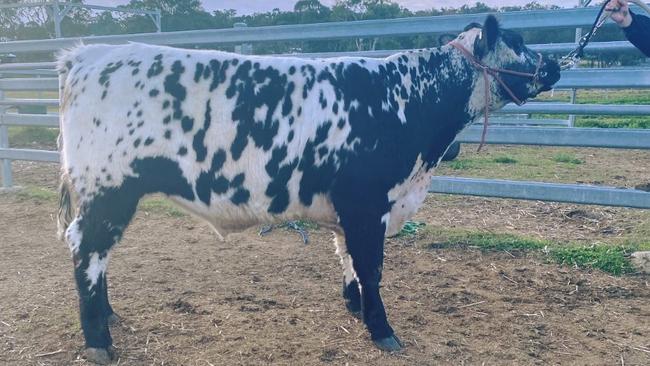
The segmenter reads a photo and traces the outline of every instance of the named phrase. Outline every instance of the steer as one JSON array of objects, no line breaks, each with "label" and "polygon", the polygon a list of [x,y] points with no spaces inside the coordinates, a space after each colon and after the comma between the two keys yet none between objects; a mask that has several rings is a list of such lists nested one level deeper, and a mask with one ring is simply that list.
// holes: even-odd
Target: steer
[{"label": "steer", "polygon": [[489,15],[483,25],[473,23],[450,44],[437,48],[401,52],[383,59],[361,58],[305,59],[285,57],[247,56],[215,51],[188,50],[139,44],[117,45],[82,45],[63,52],[58,59],[61,99],[59,148],[61,152],[62,171],[59,234],[71,250],[80,302],[80,317],[88,359],[103,365],[116,358],[108,325],[116,317],[108,301],[106,272],[111,250],[121,238],[133,216],[140,199],[150,193],[163,193],[190,212],[208,222],[220,236],[260,224],[301,218],[313,220],[332,231],[344,271],[343,297],[348,310],[363,320],[376,347],[390,352],[403,347],[389,324],[380,294],[385,237],[395,234],[423,202],[434,169],[459,132],[470,123],[511,101],[524,101],[551,87],[559,78],[559,65],[526,48],[520,35],[500,28],[496,18]]}]

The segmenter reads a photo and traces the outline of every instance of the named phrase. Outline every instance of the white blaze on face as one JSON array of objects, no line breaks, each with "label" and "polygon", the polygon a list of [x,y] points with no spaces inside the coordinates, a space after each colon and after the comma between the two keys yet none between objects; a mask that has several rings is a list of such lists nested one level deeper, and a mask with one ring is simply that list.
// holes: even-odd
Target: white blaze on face
[{"label": "white blaze on face", "polygon": [[90,255],[89,265],[86,271],[86,275],[90,283],[88,289],[92,292],[93,287],[98,283],[99,277],[105,273],[107,266],[109,258],[108,252],[105,257],[100,259],[99,253],[95,252]]}]

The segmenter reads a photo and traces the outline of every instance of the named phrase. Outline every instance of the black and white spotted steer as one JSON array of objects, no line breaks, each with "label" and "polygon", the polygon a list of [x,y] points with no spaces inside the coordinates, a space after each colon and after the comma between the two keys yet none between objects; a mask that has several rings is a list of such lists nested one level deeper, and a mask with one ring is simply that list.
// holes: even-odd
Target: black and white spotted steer
[{"label": "black and white spotted steer", "polygon": [[[473,24],[454,41],[474,56],[463,55],[458,45],[399,53],[385,59],[351,58],[309,60],[293,58],[246,56],[220,52],[186,50],[137,44],[80,46],[60,54],[62,190],[59,230],[72,251],[87,358],[99,363],[108,363],[114,356],[108,322],[115,316],[108,301],[106,272],[111,249],[119,241],[144,195],[161,191],[183,207],[210,223],[220,235],[263,223],[300,218],[315,220],[335,233],[337,250],[344,267],[344,296],[349,311],[361,315],[375,344],[383,350],[398,350],[402,346],[388,322],[380,294],[384,238],[397,232],[424,200],[431,174],[446,149],[464,127],[482,115],[489,95],[489,111],[499,108],[512,99],[506,88],[522,101],[548,89],[559,79],[559,66],[527,49],[518,34],[500,29],[495,17],[488,17],[483,26]],[[505,87],[475,67],[472,57],[491,67],[538,74],[536,78],[502,74]]]}]

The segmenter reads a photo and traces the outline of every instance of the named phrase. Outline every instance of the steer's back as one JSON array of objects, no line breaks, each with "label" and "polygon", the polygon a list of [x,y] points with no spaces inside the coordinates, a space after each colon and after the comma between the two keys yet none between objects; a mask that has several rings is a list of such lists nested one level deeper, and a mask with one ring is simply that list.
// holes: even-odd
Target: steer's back
[{"label": "steer's back", "polygon": [[331,84],[317,79],[328,63],[287,58],[250,57],[212,51],[195,51],[135,44],[120,46],[96,45],[78,47],[64,53],[59,58],[61,77],[61,150],[63,168],[82,202],[88,202],[106,190],[127,189],[144,194],[162,190],[193,212],[209,221],[222,233],[265,222],[302,216],[326,223],[335,223],[335,215],[326,189],[308,181],[326,163],[329,171],[340,168],[337,152],[353,149],[355,141],[345,141],[349,133],[346,114],[336,102],[336,94]]}]

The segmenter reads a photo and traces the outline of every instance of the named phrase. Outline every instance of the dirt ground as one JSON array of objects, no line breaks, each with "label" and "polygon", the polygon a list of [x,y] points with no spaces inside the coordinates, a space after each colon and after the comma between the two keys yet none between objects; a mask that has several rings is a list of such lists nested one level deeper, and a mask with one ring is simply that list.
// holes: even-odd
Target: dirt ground
[{"label": "dirt ground", "polygon": [[[254,228],[219,242],[208,226],[190,216],[178,217],[161,212],[140,210],[120,245],[113,252],[109,275],[111,302],[123,320],[111,331],[123,365],[314,365],[428,365],[447,364],[476,365],[650,365],[650,278],[642,276],[615,277],[598,271],[587,271],[548,263],[541,257],[514,252],[485,253],[470,249],[422,249],[427,243],[420,240],[388,239],[382,291],[390,321],[407,348],[400,354],[386,354],[374,348],[362,323],[346,313],[340,293],[342,274],[328,231],[310,230],[310,244],[304,245],[296,234],[278,229],[261,238]],[[84,364],[71,260],[66,245],[55,240],[55,201],[24,197],[14,192],[0,195],[0,365],[59,365]],[[590,244],[645,231],[650,217],[648,211],[478,198],[431,195],[416,218],[431,227],[481,229],[559,240],[581,240]],[[56,165],[14,162],[17,184],[53,188],[56,184]]]}]

